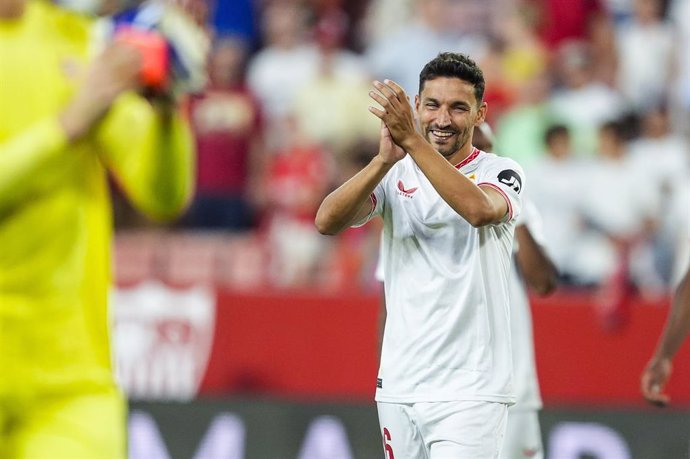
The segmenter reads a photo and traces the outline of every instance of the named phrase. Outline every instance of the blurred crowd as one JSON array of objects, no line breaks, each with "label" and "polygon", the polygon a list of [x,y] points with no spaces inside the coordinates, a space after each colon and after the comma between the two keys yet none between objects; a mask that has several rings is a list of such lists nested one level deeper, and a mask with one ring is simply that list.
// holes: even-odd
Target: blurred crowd
[{"label": "blurred crowd", "polygon": [[[336,238],[327,238],[314,231],[313,221],[318,205],[328,192],[358,171],[377,151],[379,121],[367,112],[371,79],[389,78],[399,82],[411,97],[418,93],[418,75],[423,65],[441,51],[464,52],[481,64],[487,83],[488,120],[496,135],[495,153],[515,158],[525,169],[528,178],[525,192],[542,214],[549,251],[557,264],[564,283],[574,288],[592,288],[617,282],[645,295],[664,294],[689,258],[690,224],[690,0],[214,0],[200,9],[214,38],[207,90],[191,99],[188,109],[197,139],[198,179],[195,201],[176,229],[243,235],[252,244],[235,244],[241,259],[265,262],[268,284],[292,287],[345,283],[373,287],[379,229],[374,225],[348,231]],[[144,225],[119,204],[116,215],[119,228],[132,230]],[[250,246],[261,254],[252,258]]]}]

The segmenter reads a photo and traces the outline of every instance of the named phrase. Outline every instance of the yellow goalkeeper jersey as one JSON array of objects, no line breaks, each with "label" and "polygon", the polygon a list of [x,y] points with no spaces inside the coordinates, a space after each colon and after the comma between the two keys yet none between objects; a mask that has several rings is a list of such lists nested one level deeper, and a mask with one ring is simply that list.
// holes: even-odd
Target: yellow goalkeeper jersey
[{"label": "yellow goalkeeper jersey", "polygon": [[91,57],[92,21],[57,8],[48,1],[30,0],[21,20],[0,22],[0,397],[41,387],[81,387],[92,384],[112,384],[107,301],[110,279],[111,210],[107,181],[109,171],[138,209],[159,220],[176,215],[189,200],[193,184],[193,148],[186,122],[177,116],[161,117],[147,101],[131,93],[120,97],[98,128],[80,142],[70,146],[57,120],[83,76]]}]

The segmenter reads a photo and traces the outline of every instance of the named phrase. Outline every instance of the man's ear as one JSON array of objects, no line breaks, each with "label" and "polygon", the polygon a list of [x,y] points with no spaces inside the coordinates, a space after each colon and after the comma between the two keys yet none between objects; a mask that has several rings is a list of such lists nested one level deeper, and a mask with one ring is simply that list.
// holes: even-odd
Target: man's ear
[{"label": "man's ear", "polygon": [[418,114],[421,100],[418,94],[414,96],[414,104],[415,114]]},{"label": "man's ear", "polygon": [[477,112],[477,115],[474,126],[478,126],[480,125],[485,121],[487,112],[488,110],[488,106],[486,102],[482,102]]}]

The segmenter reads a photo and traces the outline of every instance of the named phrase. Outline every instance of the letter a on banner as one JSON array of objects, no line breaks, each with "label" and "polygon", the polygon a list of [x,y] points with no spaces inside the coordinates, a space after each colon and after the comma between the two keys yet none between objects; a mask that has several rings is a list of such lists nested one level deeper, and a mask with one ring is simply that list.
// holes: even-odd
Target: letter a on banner
[{"label": "letter a on banner", "polygon": [[150,414],[140,411],[135,411],[130,414],[128,427],[129,441],[129,446],[128,457],[131,459],[169,459],[170,457],[159,430],[156,422]]},{"label": "letter a on banner", "polygon": [[331,416],[321,416],[312,421],[308,429],[306,436],[299,455],[297,459],[353,459],[347,434],[343,424],[338,418]]},{"label": "letter a on banner", "polygon": [[554,427],[549,439],[549,458],[568,459],[578,459],[586,454],[602,459],[631,459],[631,454],[625,439],[615,430],[602,424],[596,423],[572,422],[563,422]]},{"label": "letter a on banner", "polygon": [[245,427],[243,421],[235,415],[227,414],[222,414],[214,418],[193,459],[244,459],[245,439]]}]

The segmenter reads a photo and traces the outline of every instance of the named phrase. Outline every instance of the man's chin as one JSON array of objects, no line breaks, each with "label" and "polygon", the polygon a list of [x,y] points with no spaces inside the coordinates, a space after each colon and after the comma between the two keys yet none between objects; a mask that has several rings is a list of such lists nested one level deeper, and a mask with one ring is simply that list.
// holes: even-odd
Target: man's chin
[{"label": "man's chin", "polygon": [[452,148],[458,146],[456,145],[452,146],[445,142],[440,144],[431,138],[431,136],[427,136],[427,140],[436,151],[446,158],[450,157],[457,152],[458,148]]},{"label": "man's chin", "polygon": [[431,144],[433,145],[435,150],[445,157],[448,158],[454,155],[458,150],[457,148],[451,148],[450,149],[448,145],[443,145]]}]

